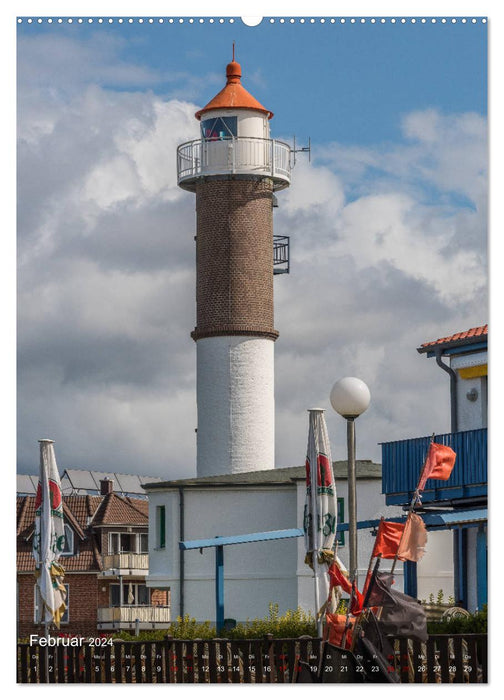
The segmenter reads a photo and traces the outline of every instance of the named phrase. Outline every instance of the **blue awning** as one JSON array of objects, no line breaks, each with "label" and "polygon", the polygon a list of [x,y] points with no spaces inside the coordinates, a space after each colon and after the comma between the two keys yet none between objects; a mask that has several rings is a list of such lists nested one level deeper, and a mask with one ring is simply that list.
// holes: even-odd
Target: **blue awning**
[{"label": "blue awning", "polygon": [[427,527],[441,527],[441,528],[461,526],[465,524],[474,524],[487,521],[488,517],[488,512],[486,507],[481,509],[456,510],[445,512],[438,512],[422,513],[422,517]]},{"label": "blue awning", "polygon": [[300,537],[304,535],[304,530],[297,528],[283,530],[271,531],[232,536],[215,537],[210,539],[183,541],[179,541],[179,549],[184,550],[209,548],[214,547],[220,547],[229,545],[282,539]]},{"label": "blue awning", "polygon": [[[472,509],[445,511],[429,511],[418,513],[422,518],[427,528],[446,529],[452,527],[467,525],[474,525],[478,523],[487,521],[487,508]],[[374,520],[357,521],[357,529],[370,529],[377,528],[380,522],[379,518]],[[387,522],[392,522],[405,523],[407,515],[406,512],[403,516],[385,518]],[[348,531],[349,527],[348,523],[338,523],[337,528],[337,532],[343,532]]]}]

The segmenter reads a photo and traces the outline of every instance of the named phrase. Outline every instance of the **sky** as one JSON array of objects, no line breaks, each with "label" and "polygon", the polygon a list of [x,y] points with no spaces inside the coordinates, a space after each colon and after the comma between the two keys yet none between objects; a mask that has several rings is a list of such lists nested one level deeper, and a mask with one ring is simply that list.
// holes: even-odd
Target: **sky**
[{"label": "sky", "polygon": [[88,22],[18,23],[17,50],[18,149],[17,154],[17,457],[19,474],[38,471],[38,438],[53,438],[59,468],[93,469],[174,478],[196,475],[196,347],[189,335],[195,324],[194,196],[176,187],[176,146],[199,135],[194,114],[223,87],[234,40],[244,86],[275,115],[271,123],[273,137],[305,147],[311,140],[311,156],[298,154],[290,188],[278,194],[274,234],[291,236],[291,273],[275,277],[275,326],[281,335],[275,344],[276,467],[304,464],[310,406],[325,407],[333,459],[346,458],[345,422],[329,406],[332,383],[347,375],[363,378],[371,390],[371,406],[357,421],[357,458],[381,461],[380,442],[449,431],[449,377],[416,349],[422,343],[488,322],[487,217],[487,26],[480,18],[475,22],[422,20],[361,22],[278,20],[247,28],[238,17],[232,22],[187,21],[140,22],[131,22]]}]

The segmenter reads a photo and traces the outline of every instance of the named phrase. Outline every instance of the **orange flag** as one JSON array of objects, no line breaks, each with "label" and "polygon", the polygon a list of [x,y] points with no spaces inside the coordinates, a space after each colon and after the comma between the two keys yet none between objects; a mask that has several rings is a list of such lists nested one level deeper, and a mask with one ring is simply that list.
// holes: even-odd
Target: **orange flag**
[{"label": "orange flag", "polygon": [[420,479],[418,486],[419,491],[424,489],[427,480],[433,478],[443,480],[448,480],[455,464],[456,454],[450,447],[432,442],[429,447],[429,451],[427,457]]},{"label": "orange flag", "polygon": [[414,513],[410,513],[404,527],[404,533],[397,551],[397,556],[399,560],[403,561],[407,560],[410,561],[418,562],[425,553],[425,546],[427,542],[427,531],[424,523],[421,517]]},{"label": "orange flag", "polygon": [[373,550],[373,557],[380,556],[385,559],[391,559],[395,558],[402,535],[405,527],[405,523],[388,522],[382,519],[379,525],[375,543]]}]

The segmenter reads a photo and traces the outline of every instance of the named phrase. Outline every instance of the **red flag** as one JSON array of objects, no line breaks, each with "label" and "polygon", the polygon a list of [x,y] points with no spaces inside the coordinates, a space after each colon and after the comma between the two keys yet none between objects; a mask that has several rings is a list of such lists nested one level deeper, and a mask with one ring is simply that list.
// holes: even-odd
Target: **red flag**
[{"label": "red flag", "polygon": [[389,522],[381,519],[379,526],[373,551],[373,557],[380,556],[385,559],[391,559],[395,558],[403,533],[405,525],[404,523]]},{"label": "red flag", "polygon": [[403,561],[405,560],[418,562],[425,553],[425,546],[427,542],[427,531],[424,523],[421,517],[414,513],[410,513],[404,527],[404,534],[398,548],[397,553],[398,559]]},{"label": "red flag", "polygon": [[432,442],[429,447],[429,451],[427,457],[420,479],[418,486],[419,491],[424,489],[427,480],[433,478],[443,480],[448,480],[455,464],[456,454],[450,447]]},{"label": "red flag", "polygon": [[[346,615],[342,614],[326,613],[326,624],[324,630],[324,637],[329,643],[339,647],[347,648],[351,648],[353,628],[355,624],[355,617],[351,616],[347,619]],[[347,627],[347,623],[350,625]]]},{"label": "red flag", "polygon": [[328,570],[330,585],[331,590],[335,586],[339,586],[347,593],[352,593],[351,598],[351,604],[350,609],[353,614],[358,614],[362,611],[364,599],[364,596],[359,592],[354,583],[352,584],[347,577],[343,574],[336,561],[333,561]]},{"label": "red flag", "polygon": [[343,573],[340,569],[336,561],[333,561],[331,565],[328,570],[329,577],[330,583],[330,588],[336,586],[340,586],[346,593],[350,593],[352,589],[352,586],[349,580]]},{"label": "red flag", "polygon": [[358,590],[354,582],[352,585],[353,593],[351,599],[350,611],[353,615],[357,615],[362,612],[363,608],[364,600],[364,596]]}]

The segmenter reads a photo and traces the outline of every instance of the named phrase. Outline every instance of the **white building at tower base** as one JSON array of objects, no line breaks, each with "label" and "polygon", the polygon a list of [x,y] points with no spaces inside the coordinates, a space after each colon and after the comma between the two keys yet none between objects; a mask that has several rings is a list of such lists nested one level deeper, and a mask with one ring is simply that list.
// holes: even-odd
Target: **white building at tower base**
[{"label": "white building at tower base", "polygon": [[[149,571],[147,586],[170,589],[172,620],[185,613],[195,620],[216,622],[215,570],[215,550],[211,548],[181,552],[179,542],[303,527],[303,512],[306,493],[305,466],[163,482],[144,485],[149,497]],[[304,537],[224,546],[224,593],[225,617],[239,621],[267,616],[270,603],[278,603],[280,613],[299,607],[314,614],[314,583],[311,569],[305,564]],[[402,508],[385,506],[381,488],[381,466],[370,461],[357,461],[357,485],[358,521],[401,516]],[[347,521],[347,462],[334,462],[340,522]],[[363,582],[374,542],[370,529],[363,529],[358,532],[359,582]],[[347,534],[343,532],[337,555],[347,566],[349,558]],[[396,584],[402,590],[402,563],[396,569]]]}]

